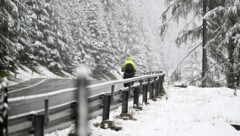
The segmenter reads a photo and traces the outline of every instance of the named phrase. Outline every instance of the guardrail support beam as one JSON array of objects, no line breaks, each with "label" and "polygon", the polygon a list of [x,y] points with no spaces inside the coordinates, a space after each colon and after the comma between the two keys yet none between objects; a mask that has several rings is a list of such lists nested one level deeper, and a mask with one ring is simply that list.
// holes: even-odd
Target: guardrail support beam
[{"label": "guardrail support beam", "polygon": [[134,88],[134,98],[133,105],[136,105],[134,106],[139,107],[139,88]]},{"label": "guardrail support beam", "polygon": [[155,97],[153,96],[154,92],[152,91],[154,91],[154,87],[152,86],[154,86],[154,82],[152,83],[150,83],[149,86],[149,98],[152,99]]},{"label": "guardrail support beam", "polygon": [[142,96],[143,100],[143,103],[147,104],[148,90],[148,85],[144,85],[143,88],[143,98]]},{"label": "guardrail support beam", "polygon": [[111,96],[111,94],[105,94],[103,100],[103,108],[102,121],[108,120],[109,119],[110,111]]},{"label": "guardrail support beam", "polygon": [[132,86],[133,85],[129,84],[128,89],[128,97],[131,98],[133,93],[132,90]]},{"label": "guardrail support beam", "polygon": [[45,126],[47,126],[49,121],[49,102],[48,98],[46,99],[45,100],[45,108],[44,117],[45,117],[44,120],[45,118],[44,122]]},{"label": "guardrail support beam", "polygon": [[122,101],[123,99],[122,104],[122,113],[128,113],[128,96],[129,98],[128,94],[129,96],[129,91],[122,91]]},{"label": "guardrail support beam", "polygon": [[113,84],[111,87],[111,103],[115,102],[114,101],[114,90],[115,86]]},{"label": "guardrail support beam", "polygon": [[120,127],[116,125],[115,125],[114,121],[110,121],[109,118],[110,112],[111,98],[112,94],[110,93],[108,93],[104,95],[103,100],[103,107],[102,122],[100,124],[100,128],[106,129],[109,128],[117,131],[122,129],[122,127]]},{"label": "guardrail support beam", "polygon": [[75,135],[78,136],[87,136],[88,134],[88,124],[89,110],[89,106],[87,98],[88,98],[89,94],[89,89],[86,87],[88,86],[90,81],[89,82],[89,78],[91,75],[91,71],[88,67],[84,65],[80,65],[77,70],[78,78],[76,85],[78,89],[76,93],[77,106],[76,110],[77,114],[77,117],[75,123]]},{"label": "guardrail support beam", "polygon": [[165,75],[166,74],[162,75],[162,91],[164,91],[164,89],[163,84],[165,79]]},{"label": "guardrail support beam", "polygon": [[0,116],[2,119],[2,121],[0,121],[0,135],[3,136],[8,136],[8,108],[9,110],[8,103],[8,94],[7,81],[5,78],[6,82],[5,80],[0,86],[1,95],[0,102],[1,107],[0,112]]},{"label": "guardrail support beam", "polygon": [[160,76],[159,91],[160,95],[161,94],[163,90],[163,76]]},{"label": "guardrail support beam", "polygon": [[156,97],[158,97],[160,93],[159,94],[160,89],[159,85],[160,87],[160,78],[162,77],[159,76],[157,81],[156,82]]},{"label": "guardrail support beam", "polygon": [[143,80],[140,80],[139,91],[140,94],[143,93]]},{"label": "guardrail support beam", "polygon": [[157,98],[157,80],[156,79],[158,78],[154,77],[154,82],[153,86],[154,90],[153,88],[154,93],[153,91],[153,97],[156,98]]},{"label": "guardrail support beam", "polygon": [[44,136],[44,115],[34,115],[34,136]]},{"label": "guardrail support beam", "polygon": [[129,93],[129,90],[125,91],[122,91],[122,100],[123,98],[122,105],[122,113],[120,114],[120,118],[124,119],[125,120],[131,119],[132,120],[137,120],[133,118],[133,115],[128,113],[128,99],[129,95],[128,97]]}]

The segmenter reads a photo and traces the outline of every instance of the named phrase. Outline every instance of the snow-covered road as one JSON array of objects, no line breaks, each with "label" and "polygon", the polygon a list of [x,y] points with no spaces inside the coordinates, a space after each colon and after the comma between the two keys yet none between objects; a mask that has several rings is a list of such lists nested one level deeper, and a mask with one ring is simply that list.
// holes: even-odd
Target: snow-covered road
[{"label": "snow-covered road", "polygon": [[[199,88],[195,87],[181,88],[167,87],[169,88],[165,88],[166,92],[166,96],[162,99],[158,99],[156,102],[149,100],[150,105],[143,105],[143,111],[137,111],[131,108],[129,111],[132,112],[136,121],[131,120],[125,121],[116,117],[121,113],[121,107],[115,110],[110,113],[110,120],[113,120],[119,126],[123,127],[123,129],[119,131],[116,131],[108,129],[102,129],[98,127],[94,127],[93,124],[101,122],[101,116],[89,121],[90,129],[90,134],[94,136],[140,136],[159,136],[157,135],[166,136],[240,136],[240,131],[235,130],[230,124],[236,124],[240,125],[240,92],[238,89],[238,96],[233,96],[233,90],[225,88]],[[70,127],[69,129],[57,131],[46,136],[66,136],[73,127]],[[130,102],[129,106],[132,106],[132,102]]]}]

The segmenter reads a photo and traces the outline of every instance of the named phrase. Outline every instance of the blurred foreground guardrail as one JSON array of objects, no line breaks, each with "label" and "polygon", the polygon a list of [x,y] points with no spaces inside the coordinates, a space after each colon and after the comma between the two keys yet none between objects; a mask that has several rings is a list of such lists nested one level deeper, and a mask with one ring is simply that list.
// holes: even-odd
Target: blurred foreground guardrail
[{"label": "blurred foreground guardrail", "polygon": [[0,136],[4,136],[8,134],[8,108],[9,110],[8,105],[8,95],[7,82],[5,81],[4,80],[2,84],[0,84],[0,93],[1,91],[0,100]]},{"label": "blurred foreground guardrail", "polygon": [[[67,127],[75,123],[78,130],[81,125],[84,121],[83,117],[89,112],[89,116],[85,118],[91,119],[97,116],[102,116],[102,125],[105,125],[105,121],[109,120],[110,111],[118,106],[122,105],[122,111],[121,115],[127,115],[129,106],[128,105],[128,100],[133,98],[133,104],[135,107],[139,107],[139,97],[142,93],[142,102],[146,104],[148,99],[154,99],[160,96],[163,92],[164,72],[155,72],[153,73],[149,73],[146,75],[132,78],[128,79],[111,81],[103,83],[92,85],[87,86],[87,79],[81,77],[76,84],[76,88],[71,88],[63,90],[47,93],[22,97],[10,98],[7,100],[7,95],[1,95],[0,108],[0,136],[24,136],[31,135],[40,136],[58,129],[62,129]],[[45,108],[43,108],[22,114],[12,116],[8,117],[7,114],[4,116],[3,112],[6,112],[8,108],[2,108],[2,105],[7,105],[9,104],[12,109],[11,105],[16,105],[19,103],[24,103],[27,101],[41,101],[40,105]],[[49,106],[51,101],[52,100],[57,99],[61,96],[69,95],[70,94],[76,96],[75,99],[63,103],[55,106]],[[98,89],[103,87],[110,87],[112,91],[101,92],[103,93],[93,96],[89,96],[85,101],[83,96],[88,96],[88,90]],[[135,82],[135,85],[124,88],[120,90],[116,90],[115,87],[117,85],[130,82]],[[2,92],[6,93],[7,89],[5,86]],[[78,135],[81,132],[74,132]],[[75,122],[76,118],[79,122]],[[1,118],[4,120],[1,123]],[[82,123],[79,121],[83,121]]]}]

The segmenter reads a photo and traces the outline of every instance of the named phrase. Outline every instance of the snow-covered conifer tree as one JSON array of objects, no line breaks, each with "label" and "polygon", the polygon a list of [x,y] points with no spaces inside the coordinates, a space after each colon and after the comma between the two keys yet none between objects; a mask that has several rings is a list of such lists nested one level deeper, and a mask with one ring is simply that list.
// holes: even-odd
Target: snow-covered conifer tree
[{"label": "snow-covered conifer tree", "polygon": [[20,54],[18,53],[25,47],[22,43],[22,38],[24,37],[22,36],[26,34],[24,27],[21,23],[24,17],[23,13],[26,12],[25,6],[19,1],[11,0],[1,0],[0,3],[0,54],[0,69],[3,70],[8,70],[12,72],[16,72],[16,68],[19,63],[18,59]]},{"label": "snow-covered conifer tree", "polygon": [[[210,79],[208,83],[213,80],[217,81],[216,78],[221,76],[222,73],[226,76],[228,87],[232,88],[236,83],[239,71],[237,67],[238,63],[237,60],[239,57],[239,48],[236,39],[235,41],[236,33],[236,25],[238,21],[238,0],[232,0],[228,1],[224,0],[206,0],[206,9],[207,11],[203,18],[207,21],[207,33],[206,44],[204,48],[209,52],[208,59],[212,59],[213,63],[206,69],[201,72],[209,71],[207,77]],[[194,27],[188,27],[193,24],[196,17],[201,18],[203,11],[202,9],[204,0],[193,1],[191,0],[178,0],[174,1],[170,0],[166,0],[168,7],[162,15],[163,23],[161,27],[161,34],[165,34],[168,24],[168,22],[172,20],[178,21],[182,18],[186,18],[190,15],[193,15],[193,19],[189,22],[185,28],[191,28],[189,29],[184,29],[176,40],[176,43],[179,45],[190,40],[195,41],[202,37],[202,25],[194,25]],[[172,15],[169,18],[168,15]],[[216,73],[220,73],[217,76]]]}]

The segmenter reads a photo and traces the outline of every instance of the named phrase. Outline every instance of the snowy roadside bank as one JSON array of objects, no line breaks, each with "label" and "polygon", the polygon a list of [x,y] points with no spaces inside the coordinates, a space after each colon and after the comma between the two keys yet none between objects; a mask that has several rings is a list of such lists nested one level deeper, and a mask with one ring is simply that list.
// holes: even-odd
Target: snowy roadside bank
[{"label": "snowy roadside bank", "polygon": [[[235,130],[230,124],[240,124],[240,92],[238,89],[238,96],[233,96],[233,90],[225,88],[204,88],[204,89],[195,87],[181,88],[171,88],[166,88],[166,95],[163,99],[159,99],[155,102],[149,100],[150,105],[143,105],[143,111],[136,111],[131,109],[128,111],[133,112],[134,118],[138,119],[135,121],[130,120],[126,121],[121,119],[116,118],[121,112],[121,107],[115,110],[110,113],[110,120],[113,120],[119,126],[123,127],[123,130],[118,131],[114,131],[109,129],[101,129],[98,127],[94,127],[93,124],[101,122],[101,116],[89,121],[90,129],[90,134],[94,136],[110,136],[114,135],[121,136],[129,135],[136,136],[144,136],[148,135],[154,136],[158,135],[165,136],[208,136],[240,136],[240,131]],[[48,136],[67,136],[69,132],[73,127],[60,131],[57,131],[47,135]],[[130,102],[130,106],[132,106],[132,102]]]},{"label": "snowy roadside bank", "polygon": [[[19,73],[15,75],[14,73],[10,73],[12,76],[7,77],[9,78],[8,82],[9,86],[13,86],[26,81],[38,79],[47,78],[64,78],[62,77],[61,77],[55,74],[50,71],[45,67],[40,66],[36,67],[35,66],[35,71],[32,70],[26,67],[21,65],[21,69],[19,66],[16,72]],[[64,74],[70,78],[73,78],[73,76],[66,72],[62,71]]]}]

